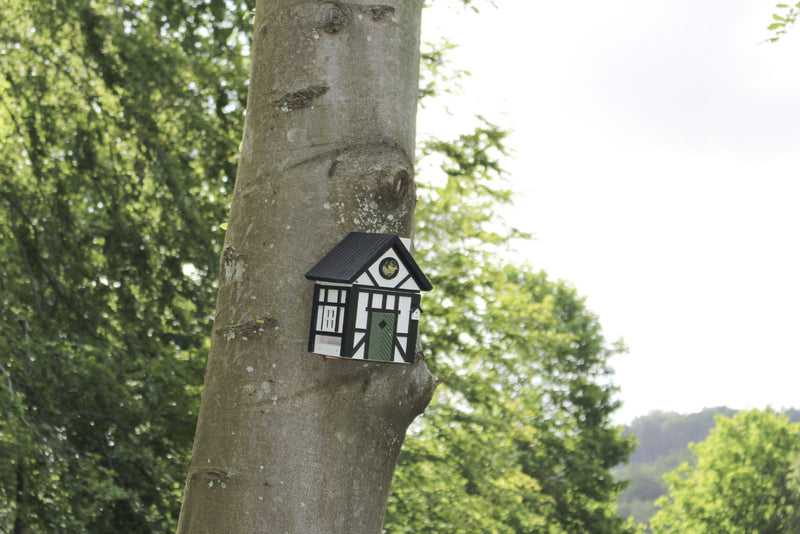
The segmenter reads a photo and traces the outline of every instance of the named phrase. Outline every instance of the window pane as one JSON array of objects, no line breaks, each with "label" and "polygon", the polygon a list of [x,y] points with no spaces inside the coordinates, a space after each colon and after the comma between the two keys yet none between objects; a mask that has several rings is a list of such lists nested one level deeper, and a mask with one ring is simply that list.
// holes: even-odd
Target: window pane
[{"label": "window pane", "polygon": [[323,329],[329,331],[336,331],[336,320],[337,308],[332,306],[325,306],[324,311]]}]

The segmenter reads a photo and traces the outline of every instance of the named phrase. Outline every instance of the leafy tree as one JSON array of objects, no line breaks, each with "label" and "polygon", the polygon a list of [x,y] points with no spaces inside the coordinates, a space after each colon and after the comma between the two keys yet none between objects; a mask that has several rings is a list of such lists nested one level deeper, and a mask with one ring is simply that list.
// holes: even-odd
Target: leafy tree
[{"label": "leafy tree", "polygon": [[697,456],[696,467],[685,463],[677,470],[665,476],[669,489],[669,495],[655,502],[661,509],[651,521],[651,528],[655,534],[674,532],[696,534],[712,532],[776,534],[797,532],[800,527],[800,424],[790,422],[786,415],[779,415],[767,410],[753,410],[739,413],[732,418],[718,416],[716,426],[705,441],[690,447]]},{"label": "leafy tree", "polygon": [[505,152],[504,133],[486,122],[453,142],[434,141],[424,144],[424,156],[439,160],[443,177],[422,193],[418,234],[421,258],[437,293],[427,301],[423,335],[430,354],[429,364],[443,383],[416,431],[407,439],[395,477],[385,527],[387,533],[544,532],[624,532],[630,530],[617,515],[615,500],[624,484],[614,480],[608,469],[627,459],[634,443],[609,422],[609,415],[617,406],[609,380],[608,358],[623,346],[605,344],[596,318],[569,284],[548,280],[546,274],[496,260],[498,255],[520,232],[498,225],[496,215],[510,199],[510,191],[503,186],[499,159]]},{"label": "leafy tree", "polygon": [[0,318],[0,470],[0,530],[19,532],[161,532],[173,529],[196,416],[221,239],[217,226],[225,217],[225,198],[233,181],[244,106],[250,24],[248,2],[144,0],[32,2],[9,0],[0,3]]},{"label": "leafy tree", "polygon": [[794,25],[800,12],[800,2],[793,5],[782,3],[777,4],[777,12],[773,14],[773,21],[768,27],[769,30],[774,32],[776,34],[769,40],[774,42],[779,40],[781,36],[787,33],[790,27]]},{"label": "leafy tree", "polygon": [[[174,530],[207,355],[222,238],[220,230],[235,179],[243,121],[254,1],[81,0],[40,3],[9,0],[0,4],[0,390],[0,530],[20,532],[153,532]],[[419,253],[426,272],[432,273],[439,294],[426,300],[425,345],[433,349],[427,362],[445,382],[429,416],[417,424],[400,461],[387,523],[388,531],[445,532],[607,532],[620,525],[613,515],[613,495],[621,486],[607,477],[607,467],[624,459],[630,446],[607,421],[614,407],[606,359],[616,348],[603,342],[597,321],[568,283],[551,281],[530,269],[496,262],[496,256],[516,233],[496,226],[495,216],[512,194],[498,183],[503,133],[485,123],[453,143],[430,141],[422,147],[429,161],[442,159],[445,179],[421,191]],[[422,58],[434,66],[442,64],[439,51],[426,49]],[[422,95],[442,90],[425,80]]]},{"label": "leafy tree", "polygon": [[[676,469],[685,462],[691,465],[696,465],[696,457],[689,448],[689,443],[702,441],[706,439],[710,430],[715,427],[715,416],[720,415],[731,418],[737,411],[727,407],[705,408],[698,413],[684,414],[657,411],[635,419],[624,431],[625,435],[633,434],[639,442],[637,450],[631,455],[630,464],[616,467],[613,472],[618,479],[632,481],[619,498],[619,510],[622,517],[632,516],[637,523],[647,524],[659,509],[654,505],[657,498],[668,494],[668,487],[663,479],[664,475]],[[800,411],[793,409],[788,409],[782,412],[788,416],[791,422],[800,422]]]}]

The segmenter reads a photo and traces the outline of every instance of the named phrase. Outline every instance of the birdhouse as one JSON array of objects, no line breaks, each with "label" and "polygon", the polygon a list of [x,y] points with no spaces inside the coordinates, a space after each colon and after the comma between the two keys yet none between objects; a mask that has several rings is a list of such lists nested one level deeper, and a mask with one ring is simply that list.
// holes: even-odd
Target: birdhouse
[{"label": "birdhouse", "polygon": [[415,261],[401,238],[394,234],[351,232],[306,273],[306,278],[315,281],[308,348],[309,352],[327,356],[385,362],[412,363],[414,359],[418,322],[420,315],[420,291],[429,291],[432,286]]}]

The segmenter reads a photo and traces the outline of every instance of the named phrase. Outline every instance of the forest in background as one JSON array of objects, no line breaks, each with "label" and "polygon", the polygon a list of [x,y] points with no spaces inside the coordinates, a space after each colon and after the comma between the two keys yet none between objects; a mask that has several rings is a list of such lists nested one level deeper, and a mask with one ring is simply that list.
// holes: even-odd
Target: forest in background
[{"label": "forest in background", "polygon": [[[709,433],[716,423],[715,416],[733,417],[738,411],[724,406],[705,409],[697,413],[687,414],[657,411],[641,417],[637,417],[633,422],[625,426],[624,435],[636,436],[639,444],[631,456],[629,464],[619,466],[613,469],[614,475],[621,480],[630,480],[630,485],[619,495],[619,514],[625,517],[633,517],[637,524],[647,524],[657,511],[656,499],[667,494],[668,490],[664,475],[677,469],[683,462],[696,463],[696,456],[689,448],[689,443],[698,443],[706,439]],[[792,408],[783,411],[792,422],[800,422],[800,410]]]}]

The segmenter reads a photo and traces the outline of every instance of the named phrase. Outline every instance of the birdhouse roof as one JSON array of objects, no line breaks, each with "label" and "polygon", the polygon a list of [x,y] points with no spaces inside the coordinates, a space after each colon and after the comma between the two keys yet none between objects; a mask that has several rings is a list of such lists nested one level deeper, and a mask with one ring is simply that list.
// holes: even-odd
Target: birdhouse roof
[{"label": "birdhouse roof", "polygon": [[394,234],[351,232],[311,268],[305,275],[309,280],[351,284],[388,250],[393,248],[398,257],[402,261],[421,290],[429,291],[433,286],[422,272],[410,253],[398,236]]}]

